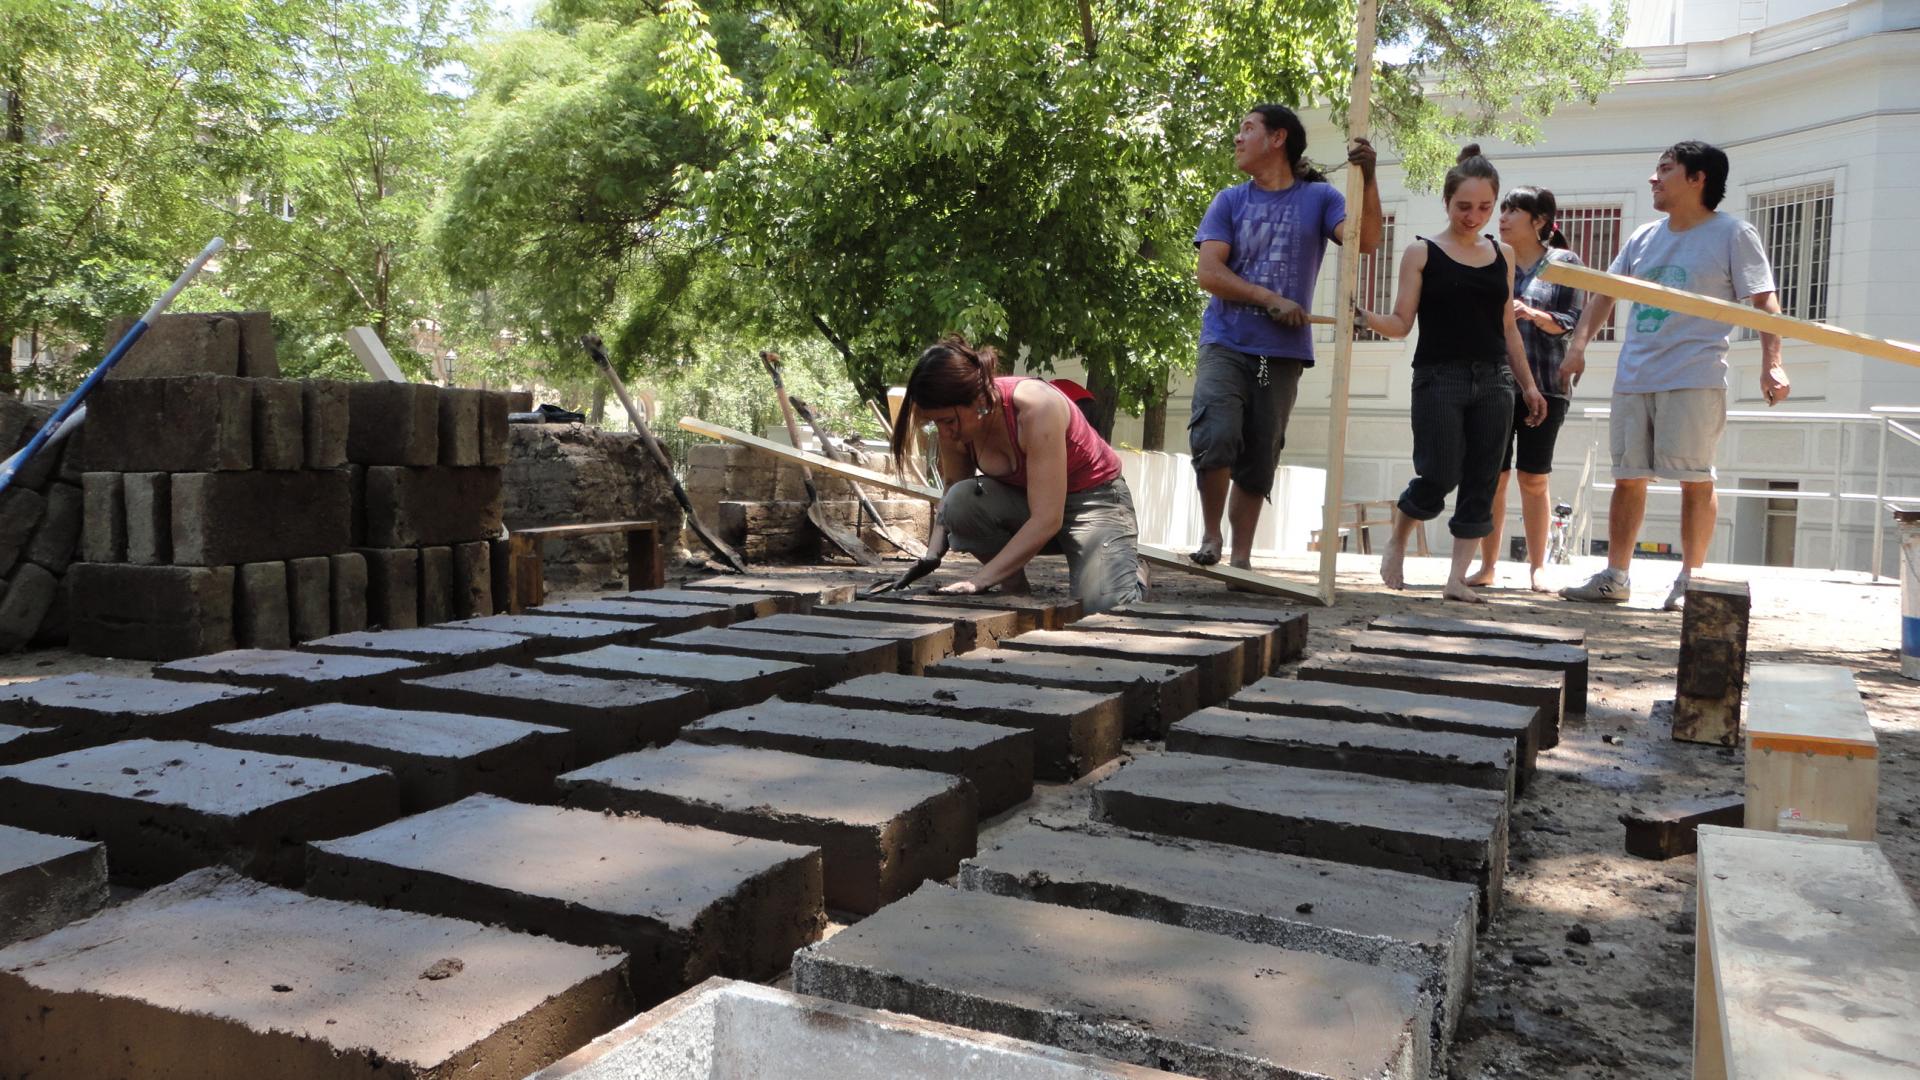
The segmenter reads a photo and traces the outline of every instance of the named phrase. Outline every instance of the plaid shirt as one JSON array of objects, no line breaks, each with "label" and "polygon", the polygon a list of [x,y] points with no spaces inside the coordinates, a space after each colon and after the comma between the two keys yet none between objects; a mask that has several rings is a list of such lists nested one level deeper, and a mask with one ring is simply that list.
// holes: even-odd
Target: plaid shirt
[{"label": "plaid shirt", "polygon": [[1550,248],[1540,262],[1530,268],[1515,268],[1514,296],[1529,306],[1550,314],[1562,328],[1562,334],[1548,334],[1527,318],[1517,320],[1519,333],[1537,386],[1544,395],[1564,397],[1559,388],[1558,372],[1567,348],[1568,333],[1578,321],[1582,308],[1582,294],[1576,289],[1539,280],[1537,275],[1548,260],[1579,266],[1582,262],[1571,250]]}]

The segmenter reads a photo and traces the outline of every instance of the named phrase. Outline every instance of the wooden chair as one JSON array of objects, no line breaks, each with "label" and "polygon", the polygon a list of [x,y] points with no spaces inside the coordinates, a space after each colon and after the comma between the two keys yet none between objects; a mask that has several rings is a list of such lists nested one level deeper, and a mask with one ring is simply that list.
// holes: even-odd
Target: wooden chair
[{"label": "wooden chair", "polygon": [[507,541],[506,571],[507,611],[516,615],[545,601],[544,565],[541,547],[542,541],[608,534],[624,534],[627,542],[627,575],[629,588],[634,590],[663,587],[665,583],[664,552],[655,522],[649,521],[614,521],[537,527],[510,531]]},{"label": "wooden chair", "polygon": [[[1381,499],[1342,503],[1346,516],[1338,524],[1342,552],[1346,550],[1346,543],[1349,532],[1358,536],[1359,554],[1373,554],[1370,533],[1371,527],[1391,528],[1394,500]],[[1415,529],[1415,554],[1422,556],[1430,555],[1423,521]],[[1313,531],[1309,550],[1319,551],[1323,529]],[[1378,517],[1369,519],[1369,509],[1381,512]]]}]

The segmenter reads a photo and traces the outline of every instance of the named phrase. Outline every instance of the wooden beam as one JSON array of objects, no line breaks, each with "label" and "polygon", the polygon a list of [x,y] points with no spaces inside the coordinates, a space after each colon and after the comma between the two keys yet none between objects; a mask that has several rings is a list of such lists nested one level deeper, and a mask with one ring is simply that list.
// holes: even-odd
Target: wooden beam
[{"label": "wooden beam", "polygon": [[374,331],[368,327],[351,327],[342,334],[353,352],[374,379],[403,383],[408,381]]},{"label": "wooden beam", "polygon": [[[941,493],[931,488],[910,483],[888,474],[833,460],[743,432],[690,417],[683,417],[678,423],[682,429],[694,434],[747,447],[782,459],[811,467],[827,474],[879,487],[897,494],[934,503],[941,501]],[[1236,585],[1251,591],[1325,605],[1331,601],[1322,597],[1329,591],[1311,589],[1256,572],[1223,565],[1204,567],[1194,564],[1184,555],[1150,545],[1136,544],[1140,558],[1150,564]]]},{"label": "wooden beam", "polygon": [[1550,261],[1541,274],[1542,280],[1666,310],[1847,351],[1912,366],[1920,366],[1920,345],[1875,337],[1828,324],[1765,312],[1744,304],[1685,291],[1635,278]]}]

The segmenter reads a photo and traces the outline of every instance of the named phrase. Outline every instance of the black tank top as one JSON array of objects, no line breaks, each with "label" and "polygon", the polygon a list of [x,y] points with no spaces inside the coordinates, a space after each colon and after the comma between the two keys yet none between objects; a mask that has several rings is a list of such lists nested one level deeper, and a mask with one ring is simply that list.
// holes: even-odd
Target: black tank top
[{"label": "black tank top", "polygon": [[1461,265],[1430,239],[1422,238],[1429,250],[1423,272],[1417,319],[1420,334],[1413,361],[1415,367],[1505,360],[1507,350],[1503,318],[1509,297],[1506,266],[1503,253],[1496,244],[1494,261],[1483,267]]}]

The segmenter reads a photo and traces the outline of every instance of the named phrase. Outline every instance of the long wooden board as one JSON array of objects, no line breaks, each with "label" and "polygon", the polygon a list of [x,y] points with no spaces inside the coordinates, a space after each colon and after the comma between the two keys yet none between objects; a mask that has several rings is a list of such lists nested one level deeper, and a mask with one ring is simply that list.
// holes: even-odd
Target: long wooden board
[{"label": "long wooden board", "polygon": [[[938,504],[942,494],[932,488],[907,482],[889,474],[833,460],[751,434],[690,417],[682,417],[678,426],[691,433],[746,447],[829,474],[879,487],[897,494]],[[1184,555],[1152,545],[1137,544],[1140,558],[1151,565],[1171,569],[1234,585],[1250,591],[1325,605],[1331,603],[1330,590],[1326,594],[1266,575],[1221,564],[1205,567],[1194,564]]]},{"label": "long wooden board", "polygon": [[1560,262],[1549,262],[1540,275],[1545,281],[1758,331],[1837,348],[1845,351],[1914,366],[1920,366],[1920,345],[1875,337],[1823,323],[1760,311],[1750,306],[1590,268],[1573,266]]}]

